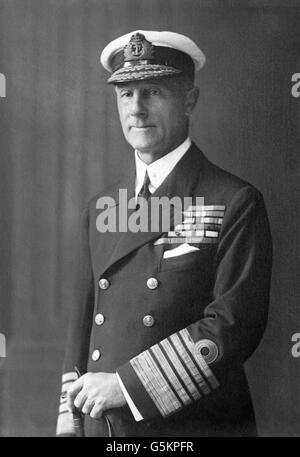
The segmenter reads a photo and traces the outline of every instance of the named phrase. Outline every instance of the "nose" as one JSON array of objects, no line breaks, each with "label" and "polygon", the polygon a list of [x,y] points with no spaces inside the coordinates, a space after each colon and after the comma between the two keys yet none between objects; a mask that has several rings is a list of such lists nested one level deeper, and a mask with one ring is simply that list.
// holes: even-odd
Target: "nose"
[{"label": "nose", "polygon": [[145,99],[140,91],[135,91],[131,100],[130,111],[130,115],[136,117],[146,117],[147,115],[147,109]]}]

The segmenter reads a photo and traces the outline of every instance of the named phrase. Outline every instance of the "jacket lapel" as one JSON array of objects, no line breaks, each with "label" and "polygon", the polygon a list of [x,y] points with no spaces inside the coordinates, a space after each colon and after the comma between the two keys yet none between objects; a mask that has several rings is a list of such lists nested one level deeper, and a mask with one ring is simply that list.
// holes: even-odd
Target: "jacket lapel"
[{"label": "jacket lapel", "polygon": [[[151,196],[146,207],[141,209],[140,215],[143,219],[145,210],[148,214],[148,227],[151,228],[150,199],[154,197],[161,197],[165,196],[169,198],[178,197],[183,200],[184,197],[192,197],[195,187],[199,181],[203,155],[193,143],[190,148],[161,185]],[[103,250],[101,254],[102,259],[100,268],[99,275],[103,274],[108,268],[127,255],[137,249],[161,236],[163,231],[160,223],[157,231],[139,232],[135,233],[131,231],[110,233],[104,233],[105,253],[103,258]],[[119,188],[115,190],[115,198],[118,194],[119,190],[123,184],[128,191],[128,200],[134,196],[134,174],[130,175],[129,180],[119,184]],[[128,209],[128,220],[134,216],[135,209]],[[119,202],[115,206],[119,206]]]}]

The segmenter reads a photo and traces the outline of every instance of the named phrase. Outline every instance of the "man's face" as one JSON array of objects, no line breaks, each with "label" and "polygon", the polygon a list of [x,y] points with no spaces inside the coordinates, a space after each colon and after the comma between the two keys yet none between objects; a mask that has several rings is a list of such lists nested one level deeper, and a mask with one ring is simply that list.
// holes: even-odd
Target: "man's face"
[{"label": "man's face", "polygon": [[149,153],[156,160],[169,152],[185,140],[188,132],[188,118],[185,113],[186,109],[186,93],[178,88],[168,80],[147,80],[120,84],[116,86],[118,109],[121,123],[124,135],[129,144],[135,149],[142,153]]}]

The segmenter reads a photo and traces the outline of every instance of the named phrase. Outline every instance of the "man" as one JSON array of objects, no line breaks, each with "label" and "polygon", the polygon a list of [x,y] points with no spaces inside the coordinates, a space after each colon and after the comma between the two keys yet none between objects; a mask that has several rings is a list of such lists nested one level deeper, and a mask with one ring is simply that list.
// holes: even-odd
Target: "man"
[{"label": "man", "polygon": [[[120,120],[125,138],[134,149],[136,166],[124,180],[93,198],[83,214],[78,262],[77,302],[72,304],[73,315],[67,343],[60,410],[57,428],[57,435],[74,435],[81,413],[85,436],[247,436],[257,434],[250,393],[242,365],[256,348],[261,338],[266,324],[271,270],[271,236],[262,196],[253,186],[212,164],[188,137],[189,118],[198,99],[198,90],[194,85],[194,73],[205,64],[205,56],[196,44],[185,36],[169,32],[135,31],[112,42],[102,51],[101,62],[112,74],[107,82],[115,86]],[[104,210],[101,199],[109,197],[112,211],[122,205],[119,189],[126,190],[129,201],[133,198],[136,205],[129,210],[129,217],[140,211],[150,211],[139,206],[140,202],[151,202],[156,197],[191,198],[192,204],[181,212],[182,220],[166,230],[152,231],[109,230],[103,233],[101,223]]]}]

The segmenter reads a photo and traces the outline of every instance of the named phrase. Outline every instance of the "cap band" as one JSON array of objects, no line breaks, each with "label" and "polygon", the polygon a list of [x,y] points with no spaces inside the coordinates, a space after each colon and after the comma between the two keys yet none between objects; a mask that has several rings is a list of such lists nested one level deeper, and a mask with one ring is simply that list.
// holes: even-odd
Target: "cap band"
[{"label": "cap band", "polygon": [[175,76],[180,74],[184,75],[192,81],[194,81],[195,66],[191,57],[186,53],[174,48],[163,46],[156,46],[149,42],[142,33],[138,32],[131,36],[130,42],[111,57],[110,65],[112,72],[112,76],[108,79],[108,83],[116,84],[133,80],[139,80]]},{"label": "cap band", "polygon": [[122,68],[126,68],[131,66],[150,65],[157,65],[167,67],[171,67],[180,71],[175,73],[180,74],[184,74],[193,81],[194,79],[194,64],[192,59],[186,54],[178,50],[171,48],[157,46],[153,46],[153,59],[146,59],[126,61],[124,58],[124,51],[122,50],[117,53],[113,58],[111,62],[111,65],[113,73],[118,70]]}]

